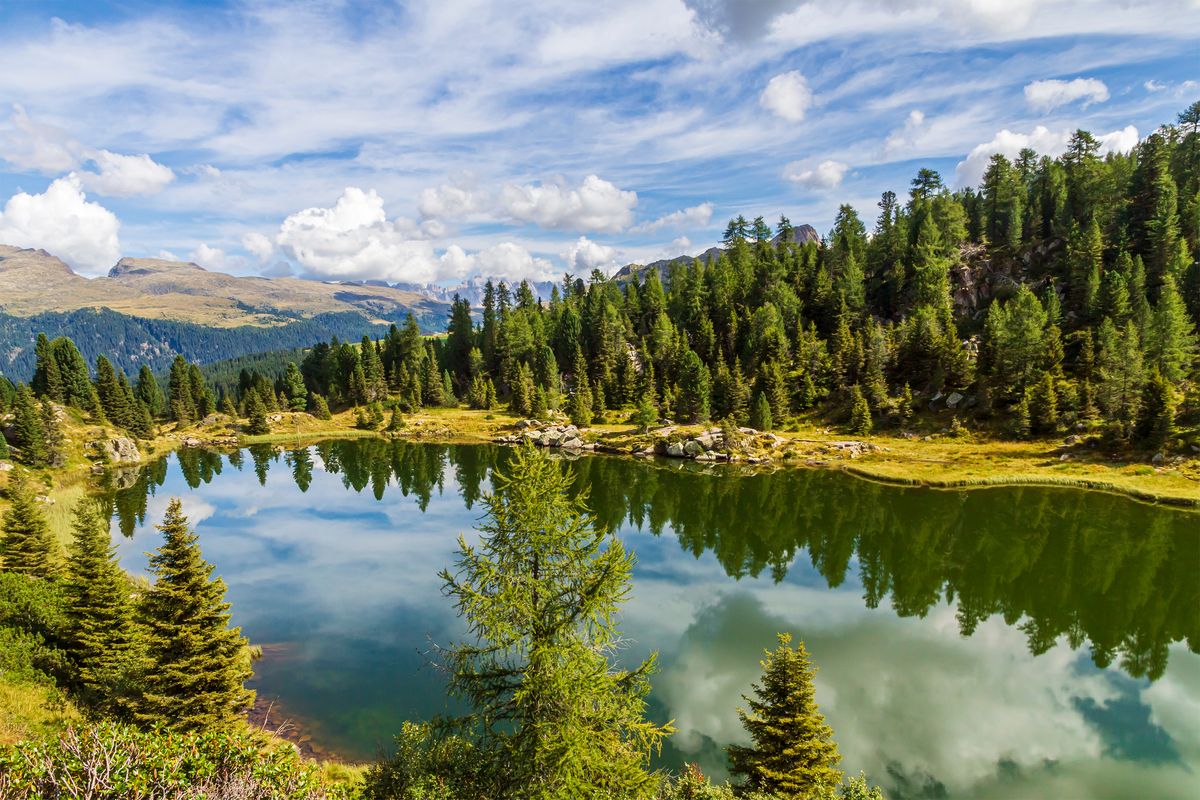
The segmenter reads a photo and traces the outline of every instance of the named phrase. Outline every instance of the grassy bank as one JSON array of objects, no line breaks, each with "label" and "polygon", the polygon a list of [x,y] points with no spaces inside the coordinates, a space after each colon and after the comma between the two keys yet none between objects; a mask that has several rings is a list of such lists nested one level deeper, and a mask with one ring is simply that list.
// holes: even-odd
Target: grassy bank
[{"label": "grassy bank", "polygon": [[[854,437],[816,425],[802,424],[791,430],[778,432],[784,442],[761,454],[772,458],[767,468],[786,466],[841,469],[861,477],[898,484],[956,488],[1020,485],[1060,486],[1120,493],[1144,501],[1200,508],[1200,456],[1194,453],[1175,464],[1173,458],[1161,466],[1128,457],[1114,458],[1088,443],[1067,446],[1060,437],[1022,441],[1002,440],[970,433],[954,436],[933,432],[919,436],[891,434]],[[283,414],[269,435],[240,438],[243,443],[287,444],[328,438],[385,436],[414,441],[453,443],[482,443],[512,431],[517,418],[498,411],[489,412],[460,409],[430,409],[405,417],[405,427],[392,434],[355,429],[353,413],[342,413],[325,422],[304,414]],[[596,424],[587,438],[627,452],[652,440],[627,424]],[[866,442],[874,447],[852,457],[831,445],[849,439]],[[675,434],[701,431],[706,426],[678,426]]]}]

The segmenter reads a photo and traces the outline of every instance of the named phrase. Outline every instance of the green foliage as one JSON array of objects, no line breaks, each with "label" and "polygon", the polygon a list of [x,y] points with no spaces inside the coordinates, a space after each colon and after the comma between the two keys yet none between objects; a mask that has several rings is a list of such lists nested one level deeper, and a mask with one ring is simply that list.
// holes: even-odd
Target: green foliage
[{"label": "green foliage", "polygon": [[362,796],[364,800],[481,800],[496,796],[492,793],[493,785],[488,775],[489,765],[477,747],[465,738],[427,725],[419,725],[406,722],[395,739],[396,752],[373,765],[367,774]]},{"label": "green foliage", "polygon": [[12,800],[36,800],[53,797],[85,798],[89,800],[184,800],[188,798],[271,798],[275,800],[316,800],[329,796],[314,764],[302,760],[292,745],[264,746],[248,732],[204,731],[200,732],[142,731],[117,723],[103,722],[83,727],[71,727],[50,739],[26,741],[0,748],[0,796]]},{"label": "green foliage", "polygon": [[242,685],[252,675],[247,643],[237,628],[229,628],[229,605],[224,601],[225,586],[222,580],[210,578],[214,567],[203,559],[197,538],[191,531],[179,500],[172,499],[159,529],[164,535],[164,542],[152,556],[148,565],[155,580],[152,588],[143,596],[140,612],[145,624],[147,668],[142,679],[143,689],[134,706],[134,718],[144,726],[160,725],[179,730],[219,729],[232,727],[254,698]]},{"label": "green foliage", "polygon": [[265,435],[270,433],[270,426],[266,414],[265,406],[257,391],[253,391],[248,394],[246,401],[246,412],[247,422],[245,430],[248,435]]},{"label": "green foliage", "polygon": [[654,781],[647,761],[671,729],[645,721],[645,699],[656,660],[654,656],[630,671],[609,664],[608,655],[620,642],[614,615],[627,596],[633,560],[616,537],[606,534],[571,490],[571,475],[530,445],[517,451],[507,472],[494,475],[495,493],[484,499],[489,512],[477,547],[460,538],[460,555],[454,572],[443,571],[444,592],[452,598],[472,638],[445,651],[451,693],[465,700],[473,710],[466,725],[501,795],[541,798],[600,796],[615,798],[650,797]]},{"label": "green foliage", "polygon": [[855,384],[850,389],[848,400],[850,414],[848,426],[849,431],[857,435],[865,435],[871,432],[873,425],[870,406],[859,385]]},{"label": "green foliage", "polygon": [[750,417],[750,427],[760,430],[770,430],[774,427],[772,415],[771,405],[765,393],[760,391],[756,394]]},{"label": "green foliage", "polygon": [[323,395],[317,394],[312,394],[312,414],[318,419],[327,421],[333,418],[327,402]]},{"label": "green foliage", "polygon": [[73,538],[68,556],[64,591],[69,628],[69,650],[75,669],[79,698],[98,714],[127,717],[139,681],[138,638],[134,623],[131,582],[116,562],[115,550],[110,541],[108,519],[95,502],[84,500],[78,503],[73,512]]},{"label": "green foliage", "polygon": [[28,481],[19,477],[9,482],[8,489],[10,505],[4,514],[0,529],[4,537],[0,541],[3,570],[41,578],[53,578],[60,570],[58,547],[53,537],[45,516]]},{"label": "green foliage", "polygon": [[1145,384],[1136,427],[1136,437],[1138,442],[1147,448],[1156,449],[1164,447],[1174,432],[1176,409],[1176,402],[1172,386],[1158,369],[1154,368]]},{"label": "green foliage", "polygon": [[47,463],[46,433],[38,407],[29,388],[23,384],[18,384],[13,406],[14,419],[13,426],[14,445],[19,449],[20,462],[32,467],[44,467]]},{"label": "green foliage", "polygon": [[744,778],[747,789],[769,793],[784,798],[807,798],[831,793],[843,776],[837,768],[840,757],[831,729],[825,722],[815,700],[813,677],[815,672],[802,641],[792,648],[790,634],[779,634],[779,646],[773,651],[766,651],[761,684],[753,684],[754,697],[744,697],[750,707],[749,711],[739,709],[739,716],[753,743],[749,746],[734,745],[728,748],[732,773]]}]

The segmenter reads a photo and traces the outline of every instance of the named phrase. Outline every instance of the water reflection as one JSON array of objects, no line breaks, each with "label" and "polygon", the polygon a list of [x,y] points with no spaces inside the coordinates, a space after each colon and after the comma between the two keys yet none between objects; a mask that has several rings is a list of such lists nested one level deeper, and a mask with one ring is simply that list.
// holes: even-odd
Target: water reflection
[{"label": "water reflection", "polygon": [[[638,556],[633,598],[624,617],[636,657],[658,648],[664,666],[651,701],[656,715],[678,721],[667,761],[697,760],[719,773],[724,745],[740,735],[733,709],[757,671],[757,653],[783,628],[803,636],[822,669],[817,686],[850,767],[869,769],[898,796],[1185,796],[1198,788],[1194,770],[1200,748],[1191,711],[1200,712],[1200,609],[1198,517],[1102,494],[1028,488],[953,493],[885,487],[831,472],[792,470],[754,476],[590,456],[573,463],[577,484],[604,525],[619,532]],[[352,755],[371,756],[405,717],[423,717],[445,710],[440,677],[426,666],[421,650],[459,635],[458,623],[440,592],[435,572],[451,560],[456,535],[471,530],[480,512],[476,504],[509,451],[487,446],[447,447],[367,440],[292,449],[259,446],[231,456],[187,449],[112,488],[110,494],[123,564],[140,571],[168,495],[183,494],[205,550],[229,584],[237,620],[254,640],[270,645],[256,680],[328,745]]]}]

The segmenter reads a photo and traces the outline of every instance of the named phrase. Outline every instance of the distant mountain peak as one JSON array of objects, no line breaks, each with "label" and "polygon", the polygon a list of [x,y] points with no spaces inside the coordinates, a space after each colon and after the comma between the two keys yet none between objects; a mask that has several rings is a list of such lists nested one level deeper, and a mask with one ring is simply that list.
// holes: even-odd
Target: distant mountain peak
[{"label": "distant mountain peak", "polygon": [[117,278],[132,275],[149,275],[182,270],[206,272],[204,268],[192,262],[181,262],[152,258],[131,258],[127,257],[119,260],[115,266],[108,273],[108,278]]}]

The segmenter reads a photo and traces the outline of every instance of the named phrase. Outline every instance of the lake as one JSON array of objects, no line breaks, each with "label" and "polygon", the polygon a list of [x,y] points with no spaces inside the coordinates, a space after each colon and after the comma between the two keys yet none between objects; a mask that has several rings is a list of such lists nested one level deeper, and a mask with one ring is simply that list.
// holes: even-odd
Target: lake
[{"label": "lake", "polygon": [[[884,486],[834,471],[791,469],[765,473],[684,462],[590,456],[569,463],[600,524],[616,532],[637,557],[632,596],[621,617],[631,659],[658,650],[662,669],[653,679],[650,714],[679,728],[660,759],[667,767],[697,761],[707,774],[724,774],[723,746],[743,739],[735,708],[759,672],[758,660],[782,630],[804,640],[818,668],[817,696],[850,771],[864,770],[894,798],[1200,797],[1200,516],[1097,492],[1027,487],[950,491]],[[512,452],[495,446],[445,446],[357,439],[294,449],[258,446],[230,455],[188,449],[151,465],[112,491],[114,540],[124,567],[142,574],[169,497],[181,497],[207,557],[227,584],[235,623],[265,651],[252,685],[277,704],[273,720],[294,719],[320,746],[346,757],[368,759],[385,749],[402,722],[448,711],[441,678],[424,653],[463,632],[436,574],[453,563],[459,533],[472,539],[492,473]]]}]

